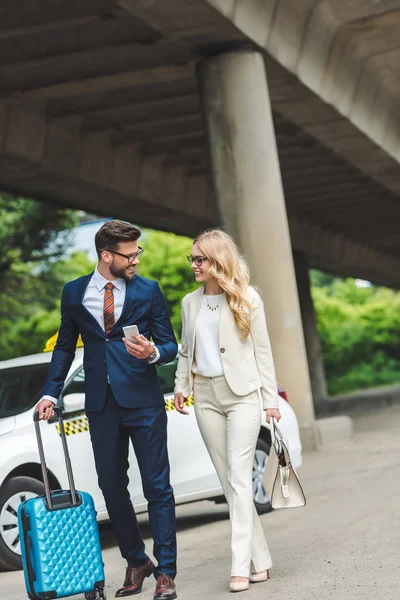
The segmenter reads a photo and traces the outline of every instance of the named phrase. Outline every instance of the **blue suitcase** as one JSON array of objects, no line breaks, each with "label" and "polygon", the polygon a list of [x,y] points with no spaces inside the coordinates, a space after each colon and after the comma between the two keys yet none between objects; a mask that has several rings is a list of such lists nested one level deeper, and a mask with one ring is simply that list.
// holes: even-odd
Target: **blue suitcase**
[{"label": "blue suitcase", "polygon": [[38,412],[34,414],[35,425],[46,495],[27,500],[20,505],[18,511],[18,519],[23,566],[27,593],[30,600],[48,600],[66,597],[84,593],[87,600],[105,599],[105,580],[99,535],[93,498],[87,493],[76,491],[74,483],[61,409],[55,408],[59,417],[61,437],[65,458],[70,489],[51,492],[49,484],[38,418]]}]

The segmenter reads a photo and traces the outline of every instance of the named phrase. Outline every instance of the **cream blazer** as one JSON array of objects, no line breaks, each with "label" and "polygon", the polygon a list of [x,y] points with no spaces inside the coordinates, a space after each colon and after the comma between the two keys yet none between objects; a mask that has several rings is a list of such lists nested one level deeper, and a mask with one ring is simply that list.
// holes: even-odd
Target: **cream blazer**
[{"label": "cream blazer", "polygon": [[[251,303],[251,334],[243,340],[241,333],[234,320],[233,315],[225,296],[222,300],[219,328],[219,343],[224,374],[228,384],[233,393],[239,396],[245,396],[260,388],[264,408],[279,408],[279,400],[273,360],[266,322],[263,303],[259,295],[253,288],[249,287],[248,292],[248,298]],[[182,329],[181,346],[175,380],[175,393],[181,393],[188,398],[193,392],[193,380],[192,365],[194,360],[195,344],[195,329],[203,295],[203,286],[197,290],[185,296],[182,302]]]}]

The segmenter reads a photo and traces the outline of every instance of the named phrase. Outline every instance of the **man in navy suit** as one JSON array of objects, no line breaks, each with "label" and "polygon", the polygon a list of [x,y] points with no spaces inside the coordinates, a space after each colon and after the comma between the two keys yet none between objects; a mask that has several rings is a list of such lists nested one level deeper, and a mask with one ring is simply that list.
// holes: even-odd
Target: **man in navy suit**
[{"label": "man in navy suit", "polygon": [[[95,272],[64,285],[61,304],[61,324],[42,398],[37,407],[40,419],[49,420],[54,414],[53,407],[61,392],[75,353],[77,338],[81,334],[84,345],[84,359],[86,408],[99,483],[122,555],[128,562],[124,586],[115,593],[117,598],[141,592],[144,579],[154,572],[157,581],[154,600],[171,600],[177,597],[175,584],[176,564],[175,502],[169,479],[170,470],[167,449],[167,419],[163,395],[158,380],[156,366],[173,360],[177,353],[177,344],[168,315],[167,305],[158,284],[135,274],[135,269],[144,250],[138,246],[140,231],[132,225],[122,221],[112,220],[104,224],[96,235],[95,243],[99,261]],[[154,555],[158,562],[157,568],[147,556],[128,489],[128,460],[129,438],[133,445],[141,475],[143,490],[148,503],[149,520],[154,542]],[[130,340],[124,338],[122,326],[136,324],[141,334]]]}]

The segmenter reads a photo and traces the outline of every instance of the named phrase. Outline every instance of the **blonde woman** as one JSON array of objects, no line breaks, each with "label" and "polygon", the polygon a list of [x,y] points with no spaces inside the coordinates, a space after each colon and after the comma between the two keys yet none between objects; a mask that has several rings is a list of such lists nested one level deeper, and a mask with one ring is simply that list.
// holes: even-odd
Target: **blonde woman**
[{"label": "blonde woman", "polygon": [[181,414],[188,414],[184,407],[185,400],[193,393],[196,418],[204,441],[217,472],[228,503],[230,512],[232,561],[230,591],[237,592],[247,590],[250,582],[267,581],[272,564],[269,549],[253,502],[252,481],[253,458],[262,418],[261,399],[268,423],[272,417],[280,419],[278,394],[273,362],[262,300],[256,291],[249,285],[249,269],[231,237],[219,230],[208,230],[198,236],[193,243],[192,254],[188,259],[197,282],[203,283],[199,289],[185,296],[182,303],[182,342],[175,382],[175,407]]}]

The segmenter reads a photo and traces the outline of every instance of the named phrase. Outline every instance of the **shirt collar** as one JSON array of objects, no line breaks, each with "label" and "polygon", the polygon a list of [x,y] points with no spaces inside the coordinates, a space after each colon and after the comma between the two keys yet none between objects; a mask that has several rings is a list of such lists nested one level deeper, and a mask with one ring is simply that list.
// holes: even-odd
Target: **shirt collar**
[{"label": "shirt collar", "polygon": [[114,280],[107,280],[101,275],[96,267],[92,277],[92,281],[96,286],[99,292],[100,292],[104,289],[106,284],[110,282],[120,291],[123,291],[125,283],[125,281],[121,278]]}]

